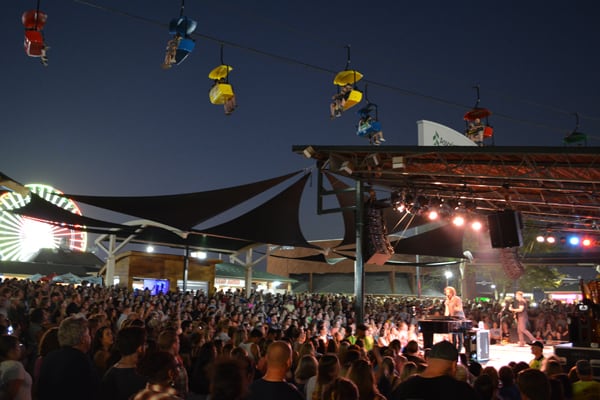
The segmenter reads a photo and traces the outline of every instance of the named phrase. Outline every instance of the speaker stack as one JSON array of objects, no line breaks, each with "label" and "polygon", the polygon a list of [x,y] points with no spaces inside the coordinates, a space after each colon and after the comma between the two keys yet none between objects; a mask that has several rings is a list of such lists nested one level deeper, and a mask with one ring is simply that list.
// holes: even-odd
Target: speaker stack
[{"label": "speaker stack", "polygon": [[488,222],[491,244],[493,248],[509,248],[522,246],[522,236],[521,231],[522,225],[520,215],[521,214],[513,210],[503,210],[505,211],[498,212],[488,215]]},{"label": "speaker stack", "polygon": [[371,206],[366,206],[366,214],[365,233],[367,238],[364,251],[366,263],[371,264],[383,265],[394,253],[393,247],[389,241],[383,215],[383,209]]}]

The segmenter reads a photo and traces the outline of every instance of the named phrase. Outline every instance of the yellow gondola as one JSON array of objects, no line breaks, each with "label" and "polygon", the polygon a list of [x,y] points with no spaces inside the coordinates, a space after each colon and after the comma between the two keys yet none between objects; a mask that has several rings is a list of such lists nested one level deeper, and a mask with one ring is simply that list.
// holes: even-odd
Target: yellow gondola
[{"label": "yellow gondola", "polygon": [[362,79],[363,75],[359,71],[353,70],[343,70],[338,73],[335,77],[333,82],[335,85],[342,86],[349,85],[347,84],[353,85]]},{"label": "yellow gondola", "polygon": [[208,77],[216,82],[210,90],[209,95],[210,102],[213,104],[224,104],[234,96],[232,85],[227,82],[226,79],[228,75],[233,69],[233,67],[223,64],[215,68],[209,73]]},{"label": "yellow gondola", "polygon": [[233,70],[232,66],[222,64],[213,69],[208,75],[209,79],[216,80],[224,79],[227,78],[228,74]]},{"label": "yellow gondola", "polygon": [[343,107],[345,112],[348,109],[361,102],[362,100],[363,95],[361,91],[354,89],[349,92],[347,99],[346,97]]}]

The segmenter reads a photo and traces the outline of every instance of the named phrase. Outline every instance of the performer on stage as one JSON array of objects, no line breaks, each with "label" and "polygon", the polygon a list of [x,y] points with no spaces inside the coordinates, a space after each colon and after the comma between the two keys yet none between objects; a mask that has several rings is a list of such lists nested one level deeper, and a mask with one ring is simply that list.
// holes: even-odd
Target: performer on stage
[{"label": "performer on stage", "polygon": [[[463,308],[462,301],[460,297],[456,296],[456,291],[454,287],[448,286],[443,290],[446,296],[446,300],[444,301],[445,309],[444,316],[448,316],[460,319],[465,319],[465,316]],[[463,346],[463,334],[459,332],[460,333],[452,333],[452,340],[453,344],[457,347],[458,352],[460,353]]]},{"label": "performer on stage", "polygon": [[513,304],[509,309],[509,310],[517,314],[517,329],[519,344],[522,348],[525,344],[524,339],[526,335],[530,342],[534,342],[535,338],[527,328],[528,320],[528,315],[527,311],[528,305],[527,301],[524,299],[522,291],[517,291],[515,294],[517,304]]}]

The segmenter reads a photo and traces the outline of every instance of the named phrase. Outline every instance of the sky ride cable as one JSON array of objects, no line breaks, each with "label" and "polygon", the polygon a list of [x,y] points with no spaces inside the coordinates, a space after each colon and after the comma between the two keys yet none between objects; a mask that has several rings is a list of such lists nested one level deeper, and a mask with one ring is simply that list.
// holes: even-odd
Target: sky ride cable
[{"label": "sky ride cable", "polygon": [[[289,57],[269,52],[253,47],[242,45],[235,42],[224,40],[208,35],[195,32],[190,36],[193,36],[243,50],[290,64],[299,65],[316,71],[335,75],[338,71]],[[463,110],[471,108],[467,105],[435,96],[422,93],[381,82],[365,79],[366,83],[403,94],[403,95],[416,97],[446,105]],[[168,27],[168,24],[117,9],[100,5],[88,0],[72,0],[73,2],[141,21],[146,23],[163,27]],[[556,132],[564,133],[564,129],[557,128],[546,124],[530,120],[520,118],[516,118],[507,114],[495,112],[495,117],[523,124]],[[573,112],[531,101],[528,104],[548,108],[572,116]],[[600,117],[593,117],[582,114],[580,114],[583,118],[595,121],[600,121]],[[518,98],[517,101],[528,102]],[[346,46],[349,55],[349,45]]]}]

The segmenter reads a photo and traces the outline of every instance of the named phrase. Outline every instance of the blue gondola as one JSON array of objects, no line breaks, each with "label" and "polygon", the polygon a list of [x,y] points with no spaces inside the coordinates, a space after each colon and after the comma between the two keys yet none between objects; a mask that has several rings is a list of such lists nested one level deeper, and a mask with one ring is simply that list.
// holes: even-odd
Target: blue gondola
[{"label": "blue gondola", "polygon": [[190,53],[195,49],[195,41],[190,36],[198,26],[196,21],[185,16],[180,16],[180,17],[172,19],[169,24],[169,33],[174,36],[169,41],[166,50],[165,59],[162,65],[164,69],[168,69],[174,65],[178,65],[185,60]]},{"label": "blue gondola", "polygon": [[[359,117],[357,128],[357,136],[368,138],[371,144],[380,145],[384,140],[381,124],[378,120],[377,113],[377,104],[369,103],[358,111]],[[376,112],[374,117],[371,112]]]}]

